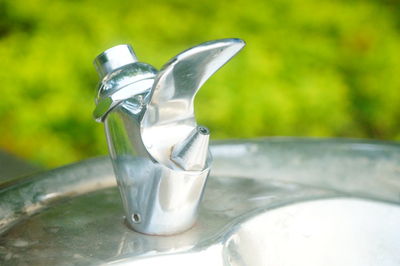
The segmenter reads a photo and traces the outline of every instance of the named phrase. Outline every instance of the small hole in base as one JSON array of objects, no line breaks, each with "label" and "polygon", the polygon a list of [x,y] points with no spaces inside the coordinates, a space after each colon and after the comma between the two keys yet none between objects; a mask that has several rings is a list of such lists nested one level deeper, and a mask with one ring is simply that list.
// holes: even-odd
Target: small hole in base
[{"label": "small hole in base", "polygon": [[133,213],[132,216],[132,221],[135,223],[140,223],[141,221],[140,215],[136,213]]},{"label": "small hole in base", "polygon": [[198,126],[198,132],[203,135],[209,135],[210,133],[209,129],[206,127],[202,126]]}]

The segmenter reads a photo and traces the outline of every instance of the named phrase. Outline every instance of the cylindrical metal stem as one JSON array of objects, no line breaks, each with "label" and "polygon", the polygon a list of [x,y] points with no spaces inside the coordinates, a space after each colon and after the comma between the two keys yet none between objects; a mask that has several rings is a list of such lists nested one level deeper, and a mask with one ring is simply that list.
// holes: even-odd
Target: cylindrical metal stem
[{"label": "cylindrical metal stem", "polygon": [[115,70],[124,66],[128,64],[134,63],[138,61],[133,49],[130,45],[126,44],[121,44],[123,45],[118,45],[111,48],[102,53],[95,58],[94,63],[96,69],[99,75],[100,79],[102,79],[108,74]]}]

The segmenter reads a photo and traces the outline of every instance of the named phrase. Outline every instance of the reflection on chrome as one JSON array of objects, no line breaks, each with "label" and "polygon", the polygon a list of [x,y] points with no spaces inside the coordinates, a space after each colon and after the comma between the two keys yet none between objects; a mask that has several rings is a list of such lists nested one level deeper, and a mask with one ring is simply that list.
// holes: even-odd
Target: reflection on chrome
[{"label": "reflection on chrome", "polygon": [[193,226],[197,216],[197,211],[210,170],[212,159],[209,149],[209,131],[206,127],[198,126],[194,114],[193,104],[195,95],[206,80],[243,48],[244,42],[239,39],[225,39],[204,43],[187,50],[173,58],[159,71],[150,65],[138,61],[130,45],[119,45],[111,48],[99,55],[94,62],[100,81],[94,114],[96,120],[104,123],[110,153],[115,173],[121,194],[127,221],[134,230],[147,234],[160,235],[168,235],[182,232]]}]

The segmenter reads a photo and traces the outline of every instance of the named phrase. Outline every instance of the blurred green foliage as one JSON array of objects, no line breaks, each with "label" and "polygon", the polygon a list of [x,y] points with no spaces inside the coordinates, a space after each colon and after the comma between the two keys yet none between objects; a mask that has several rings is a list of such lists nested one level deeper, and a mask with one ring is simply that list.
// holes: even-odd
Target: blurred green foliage
[{"label": "blurred green foliage", "polygon": [[355,137],[400,140],[400,5],[399,1],[357,0],[330,1],[308,0],[231,1],[222,0],[190,1],[184,0],[160,1],[99,1],[1,0],[0,5],[0,69],[1,91],[0,110],[1,148],[42,165],[52,167],[107,152],[102,125],[94,122],[91,116],[94,106],[94,99],[97,76],[92,65],[95,56],[112,45],[131,42],[140,60],[151,63],[158,68],[170,58],[185,49],[204,41],[229,37],[243,38],[248,44],[244,50],[205,84],[196,101],[198,121],[211,129],[213,138],[237,138],[281,135]]}]

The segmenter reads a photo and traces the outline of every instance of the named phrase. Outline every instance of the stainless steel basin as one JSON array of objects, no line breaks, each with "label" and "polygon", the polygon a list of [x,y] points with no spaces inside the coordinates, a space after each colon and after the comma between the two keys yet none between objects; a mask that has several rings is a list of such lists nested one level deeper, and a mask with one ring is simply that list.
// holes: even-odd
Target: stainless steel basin
[{"label": "stainless steel basin", "polygon": [[224,247],[224,251],[233,265],[368,265],[400,265],[400,257],[399,253],[400,243],[400,208],[395,205],[370,201],[344,198],[336,199],[318,200],[295,204],[260,214],[239,226],[235,232],[230,236]]},{"label": "stainless steel basin", "polygon": [[124,222],[123,213],[110,162],[107,158],[92,159],[35,176],[0,190],[0,226],[2,230],[0,246],[0,264],[11,265],[96,265],[100,264],[121,265],[400,265],[400,145],[393,143],[340,140],[295,139],[277,138],[258,140],[214,142],[211,146],[214,159],[214,165],[207,185],[198,220],[194,227],[184,233],[167,237],[143,235],[128,229]]}]

